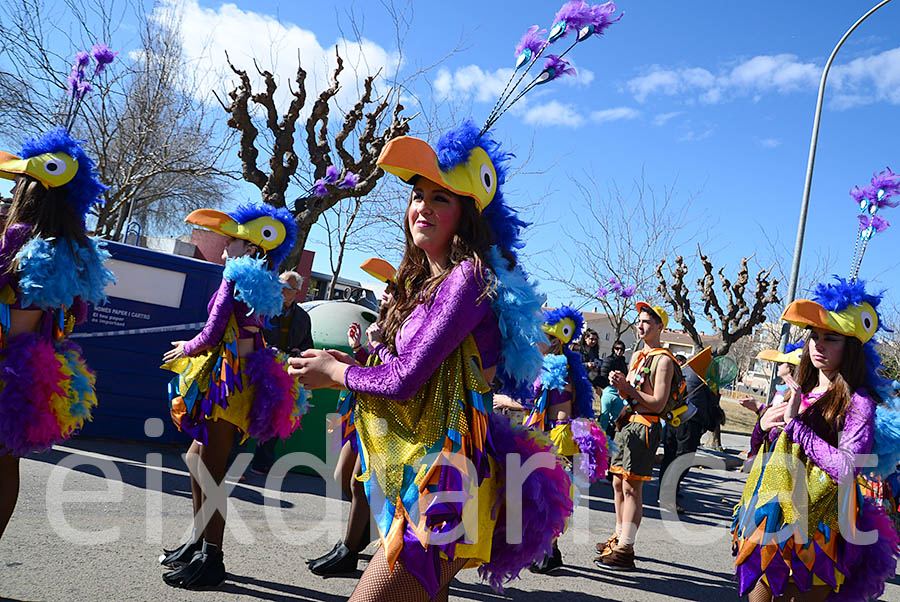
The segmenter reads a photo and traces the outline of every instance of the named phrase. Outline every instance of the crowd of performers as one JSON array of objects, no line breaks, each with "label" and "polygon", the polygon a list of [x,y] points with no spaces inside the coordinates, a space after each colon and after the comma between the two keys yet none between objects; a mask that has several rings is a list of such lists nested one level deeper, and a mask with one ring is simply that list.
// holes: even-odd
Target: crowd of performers
[{"label": "crowd of performers", "polygon": [[[227,579],[222,548],[225,520],[215,499],[236,440],[287,438],[297,429],[307,409],[307,390],[343,389],[338,405],[343,446],[335,476],[352,505],[345,535],[325,556],[308,561],[311,572],[326,575],[354,570],[372,532],[381,540],[350,600],[442,600],[457,572],[472,567],[498,591],[524,570],[547,574],[564,564],[558,542],[574,509],[575,489],[611,475],[616,513],[615,533],[597,544],[597,566],[633,570],[635,541],[643,510],[642,485],[651,478],[664,421],[672,423],[685,406],[685,386],[678,363],[659,341],[669,319],[663,307],[637,303],[636,329],[642,344],[627,369],[611,372],[608,383],[624,402],[610,442],[594,415],[592,387],[580,356],[569,348],[584,328],[581,314],[569,306],[542,313],[543,300],[518,261],[524,224],[503,191],[510,154],[502,149],[491,128],[504,107],[483,127],[468,119],[443,134],[435,144],[404,135],[385,144],[377,165],[411,187],[403,224],[406,245],[397,271],[380,261],[367,266],[388,284],[377,322],[364,335],[358,323],[349,325],[348,336],[354,355],[314,348],[290,359],[262,338],[267,318],[281,314],[283,285],[275,271],[294,246],[297,226],[289,212],[262,204],[244,204],[229,214],[200,208],[185,220],[225,236],[223,279],[208,305],[209,317],[201,333],[164,353],[164,368],[175,373],[168,392],[173,422],[193,440],[186,456],[191,473],[194,526],[189,540],[161,555],[167,585],[188,589],[215,587]],[[798,352],[768,358],[797,366],[793,375],[783,373],[788,391],[759,408],[752,469],[734,517],[733,533],[737,587],[752,600],[862,600],[878,596],[896,568],[898,537],[875,474],[893,472],[898,462],[897,400],[884,389],[875,344],[879,298],[856,275],[817,286],[813,299],[791,302],[782,318],[807,332]],[[100,304],[113,275],[102,265],[110,255],[85,232],[85,216],[104,190],[90,159],[65,127],[26,140],[18,156],[0,153],[0,176],[15,179],[12,207],[0,241],[0,536],[10,519],[19,490],[19,459],[77,433],[97,403],[93,375],[68,335],[85,317],[86,303]],[[615,6],[567,2],[549,38],[571,31],[580,42],[614,23]],[[540,453],[545,460],[515,492],[506,481],[511,457],[523,464]],[[533,28],[516,51],[526,64],[547,45]],[[528,416],[521,425],[493,408],[520,408]],[[876,200],[900,191],[900,179],[887,179]],[[521,533],[508,533],[506,515],[521,513]],[[876,453],[879,466],[864,469],[860,455]]]}]

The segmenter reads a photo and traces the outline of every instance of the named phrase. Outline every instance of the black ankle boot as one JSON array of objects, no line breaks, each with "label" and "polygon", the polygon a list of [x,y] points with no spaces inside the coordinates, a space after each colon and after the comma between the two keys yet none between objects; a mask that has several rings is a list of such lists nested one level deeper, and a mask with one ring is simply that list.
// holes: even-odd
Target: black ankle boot
[{"label": "black ankle boot", "polygon": [[328,560],[337,553],[338,549],[342,546],[343,542],[339,539],[330,551],[323,555],[319,557],[312,559],[307,559],[306,561],[307,565],[311,568]]},{"label": "black ankle boot", "polygon": [[199,551],[202,547],[203,539],[201,538],[193,542],[189,541],[177,548],[173,549],[164,549],[162,555],[158,558],[161,565],[174,568],[187,563],[191,560],[195,552]]},{"label": "black ankle boot", "polygon": [[334,554],[329,558],[319,564],[310,566],[310,571],[315,574],[321,576],[330,576],[351,573],[357,571],[358,557],[358,552],[351,551],[348,547],[341,543]]},{"label": "black ankle boot", "polygon": [[163,575],[164,581],[170,586],[188,589],[201,589],[215,587],[224,582],[226,575],[223,559],[223,554],[219,547],[204,541],[202,548],[196,552],[188,563],[177,569]]}]

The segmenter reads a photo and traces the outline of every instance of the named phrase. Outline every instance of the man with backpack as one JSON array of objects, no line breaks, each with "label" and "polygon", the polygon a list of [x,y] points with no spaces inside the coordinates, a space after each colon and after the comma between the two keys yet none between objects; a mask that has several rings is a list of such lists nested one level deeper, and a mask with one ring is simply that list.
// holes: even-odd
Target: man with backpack
[{"label": "man with backpack", "polygon": [[621,372],[613,372],[610,376],[610,385],[615,386],[626,405],[617,421],[618,430],[614,442],[615,450],[611,457],[609,472],[613,474],[613,484],[616,515],[616,531],[608,541],[596,544],[600,554],[594,561],[600,567],[621,570],[634,570],[634,542],[642,517],[642,487],[645,481],[651,480],[661,433],[660,416],[684,404],[684,385],[680,369],[671,352],[661,346],[660,337],[668,322],[668,315],[662,307],[638,302],[637,335],[644,343],[643,348],[632,356],[631,366],[627,376]]}]

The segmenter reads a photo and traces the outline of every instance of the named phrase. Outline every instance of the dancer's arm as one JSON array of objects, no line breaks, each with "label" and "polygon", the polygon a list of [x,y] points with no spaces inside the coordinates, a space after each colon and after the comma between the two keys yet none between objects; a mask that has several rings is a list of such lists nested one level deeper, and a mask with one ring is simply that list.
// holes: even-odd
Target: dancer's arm
[{"label": "dancer's arm", "polygon": [[820,437],[803,420],[802,415],[795,418],[785,428],[785,432],[791,439],[802,447],[807,456],[811,460],[838,483],[847,483],[863,468],[854,464],[856,454],[866,454],[871,451],[874,439],[874,428],[875,406],[874,401],[867,395],[858,392],[853,394],[850,407],[847,412],[843,430],[840,434],[838,447],[834,447]]},{"label": "dancer's arm", "polygon": [[475,327],[492,309],[488,299],[478,300],[482,293],[482,278],[477,275],[471,262],[466,262],[454,268],[438,289],[428,311],[428,322],[409,335],[410,341],[404,341],[403,352],[396,354],[384,353],[380,347],[375,350],[383,358],[388,357],[386,362],[376,367],[349,366],[343,374],[346,388],[353,391],[371,394],[397,400],[408,400],[427,380],[452,351],[457,348]]},{"label": "dancer's arm", "polygon": [[229,319],[233,313],[234,307],[234,283],[223,279],[213,298],[208,319],[202,331],[189,341],[184,344],[183,348],[186,356],[193,356],[219,343],[223,337]]}]

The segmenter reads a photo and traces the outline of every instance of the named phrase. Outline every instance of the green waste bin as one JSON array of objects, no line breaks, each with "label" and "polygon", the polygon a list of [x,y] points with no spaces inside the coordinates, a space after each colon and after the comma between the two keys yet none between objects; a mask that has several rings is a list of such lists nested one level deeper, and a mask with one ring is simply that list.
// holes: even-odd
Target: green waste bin
[{"label": "green waste bin", "polygon": [[[347,338],[348,327],[353,322],[359,323],[363,332],[377,319],[376,313],[368,307],[344,301],[314,301],[300,304],[310,317],[314,346],[318,349],[335,349],[351,353]],[[326,416],[336,410],[339,392],[331,389],[318,389],[312,392],[311,408],[302,420],[301,427],[289,439],[277,442],[275,452],[276,458],[288,453],[297,452],[306,452],[314,455],[325,461],[328,442]],[[308,474],[317,474],[310,467],[298,466],[295,471]]]}]

